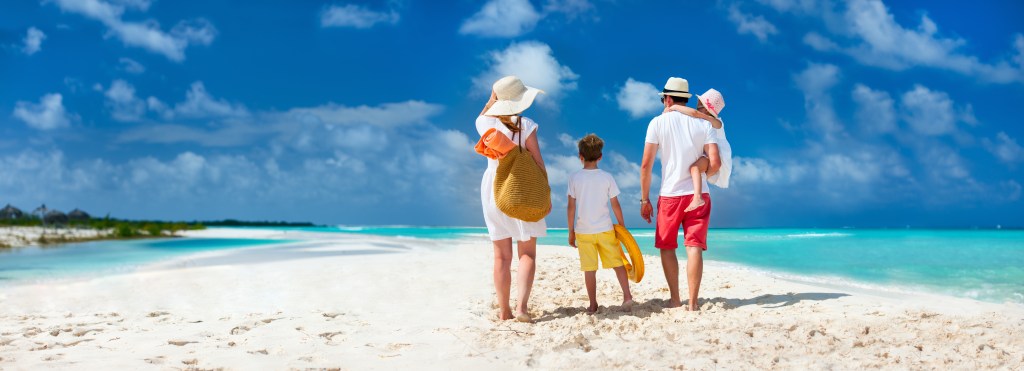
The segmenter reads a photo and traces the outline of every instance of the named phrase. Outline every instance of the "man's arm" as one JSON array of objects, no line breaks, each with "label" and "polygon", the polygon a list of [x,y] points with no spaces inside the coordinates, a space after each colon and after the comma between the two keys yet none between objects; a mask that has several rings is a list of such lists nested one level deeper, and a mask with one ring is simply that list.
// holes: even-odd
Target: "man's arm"
[{"label": "man's arm", "polygon": [[[653,212],[653,208],[651,205],[649,196],[652,176],[652,171],[659,145],[654,143],[646,143],[642,159],[640,179],[641,183],[641,199],[647,203],[641,203],[641,215],[644,220],[651,224],[651,216]],[[716,153],[717,156],[717,148]]]},{"label": "man's arm", "polygon": [[707,170],[705,174],[709,177],[712,176],[718,172],[721,166],[721,162],[718,145],[714,143],[704,145],[704,151],[707,155],[709,160],[709,165]]}]

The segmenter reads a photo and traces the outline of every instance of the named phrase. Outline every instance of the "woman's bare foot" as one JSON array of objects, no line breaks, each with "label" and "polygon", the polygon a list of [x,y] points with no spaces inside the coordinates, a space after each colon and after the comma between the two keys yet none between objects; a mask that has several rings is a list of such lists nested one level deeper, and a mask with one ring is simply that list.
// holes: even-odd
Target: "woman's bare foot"
[{"label": "woman's bare foot", "polygon": [[499,320],[510,320],[514,318],[515,318],[512,313],[511,310],[499,313]]},{"label": "woman's bare foot", "polygon": [[533,321],[532,317],[529,314],[525,313],[519,313],[515,315],[515,320],[518,322],[528,323],[532,323]]},{"label": "woman's bare foot", "polygon": [[599,308],[597,304],[596,303],[590,305],[587,310],[587,314],[593,315],[594,314],[598,311]]},{"label": "woman's bare foot", "polygon": [[668,308],[678,308],[682,306],[682,304],[680,301],[676,300],[670,299],[668,306]]},{"label": "woman's bare foot", "polygon": [[684,210],[684,212],[689,212],[697,209],[698,208],[702,207],[705,203],[702,197],[697,197],[695,196],[690,203]]}]

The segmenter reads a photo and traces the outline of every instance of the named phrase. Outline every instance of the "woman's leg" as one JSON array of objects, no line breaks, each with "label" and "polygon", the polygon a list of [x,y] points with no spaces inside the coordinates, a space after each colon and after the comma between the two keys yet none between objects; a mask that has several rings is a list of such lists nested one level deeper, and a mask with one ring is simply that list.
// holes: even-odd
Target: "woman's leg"
[{"label": "woman's leg", "polygon": [[536,238],[532,238],[528,241],[518,241],[518,248],[519,263],[518,272],[518,302],[516,310],[517,314],[528,314],[528,301],[534,280],[535,270],[536,248]]},{"label": "woman's leg", "polygon": [[493,277],[498,303],[500,309],[499,320],[506,320],[514,318],[509,304],[511,284],[510,270],[510,266],[512,259],[512,240],[509,238],[503,240],[493,241],[494,253],[494,268]]},{"label": "woman's leg", "polygon": [[702,156],[691,165],[690,171],[695,191],[690,203],[684,210],[684,212],[689,212],[703,206],[704,202],[701,196],[703,192],[702,187],[702,183],[703,183],[701,174],[705,172],[709,166],[709,159]]}]

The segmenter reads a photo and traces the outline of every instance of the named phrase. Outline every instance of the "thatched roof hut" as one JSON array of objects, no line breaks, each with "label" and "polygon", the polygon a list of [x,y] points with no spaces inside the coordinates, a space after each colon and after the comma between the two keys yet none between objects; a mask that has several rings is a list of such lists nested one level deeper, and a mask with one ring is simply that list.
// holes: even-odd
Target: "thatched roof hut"
[{"label": "thatched roof hut", "polygon": [[91,219],[91,216],[87,213],[81,210],[76,208],[67,214],[68,219],[71,221],[83,222]]},{"label": "thatched roof hut", "polygon": [[8,204],[2,209],[0,209],[0,220],[13,219],[19,219],[24,217],[24,213],[19,209],[14,207]]},{"label": "thatched roof hut", "polygon": [[44,205],[46,204],[43,204],[35,210],[30,214],[40,219],[43,219],[48,212],[50,210]]},{"label": "thatched roof hut", "polygon": [[55,210],[53,210],[46,213],[43,219],[44,224],[51,225],[66,225],[69,220],[68,216],[62,212]]}]

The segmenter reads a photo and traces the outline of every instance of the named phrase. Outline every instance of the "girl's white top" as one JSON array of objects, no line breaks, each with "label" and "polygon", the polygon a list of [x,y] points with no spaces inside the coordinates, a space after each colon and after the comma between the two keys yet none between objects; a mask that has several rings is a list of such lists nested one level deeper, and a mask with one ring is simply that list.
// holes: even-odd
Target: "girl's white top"
[{"label": "girl's white top", "polygon": [[712,176],[707,178],[708,183],[715,185],[721,188],[728,188],[729,185],[732,167],[732,157],[731,146],[727,140],[723,121],[723,125],[721,129],[716,129],[717,142],[721,160],[721,167],[718,173]]},{"label": "girl's white top", "polygon": [[[483,212],[490,239],[494,241],[512,238],[517,241],[528,241],[532,238],[546,236],[546,221],[543,219],[537,222],[528,222],[510,217],[497,208],[494,197],[494,184],[498,160],[488,159],[488,166],[482,177],[480,189]],[[483,135],[488,130],[493,128],[505,135],[518,145],[522,134],[522,144],[526,146],[526,140],[538,129],[538,125],[529,118],[522,117],[520,133],[512,133],[498,118],[487,116],[479,116],[476,121],[476,127],[479,135]]]}]

